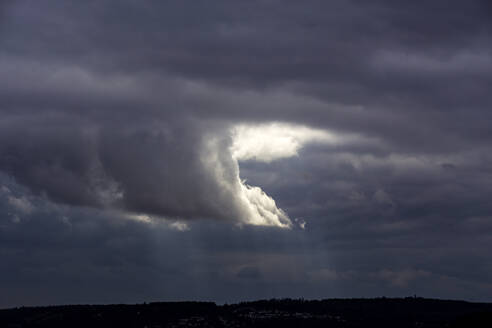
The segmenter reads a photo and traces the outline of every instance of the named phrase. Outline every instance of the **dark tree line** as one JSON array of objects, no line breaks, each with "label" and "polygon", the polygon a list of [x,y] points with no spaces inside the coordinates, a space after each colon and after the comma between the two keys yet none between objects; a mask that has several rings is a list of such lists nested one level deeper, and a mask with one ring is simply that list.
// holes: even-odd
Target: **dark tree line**
[{"label": "dark tree line", "polygon": [[23,327],[30,328],[59,327],[144,327],[152,328],[165,327],[330,327],[338,328],[365,327],[492,327],[492,303],[475,303],[417,298],[405,298],[349,299],[308,300],[298,299],[274,299],[220,306],[210,302],[164,302],[130,305],[81,305],[34,307],[28,307],[0,310],[0,327]]}]

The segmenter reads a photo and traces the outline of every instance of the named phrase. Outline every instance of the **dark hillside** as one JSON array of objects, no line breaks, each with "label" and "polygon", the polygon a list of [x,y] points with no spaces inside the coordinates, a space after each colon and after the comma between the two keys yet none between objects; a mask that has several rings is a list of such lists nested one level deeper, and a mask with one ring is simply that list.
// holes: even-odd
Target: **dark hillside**
[{"label": "dark hillside", "polygon": [[376,299],[339,299],[315,300],[274,299],[220,306],[209,302],[165,302],[131,305],[79,305],[36,307],[28,307],[0,310],[0,327],[25,327],[33,328],[56,327],[218,327],[336,327],[488,327],[492,327],[492,303],[475,303],[417,298],[392,299],[388,298],[378,298]]}]

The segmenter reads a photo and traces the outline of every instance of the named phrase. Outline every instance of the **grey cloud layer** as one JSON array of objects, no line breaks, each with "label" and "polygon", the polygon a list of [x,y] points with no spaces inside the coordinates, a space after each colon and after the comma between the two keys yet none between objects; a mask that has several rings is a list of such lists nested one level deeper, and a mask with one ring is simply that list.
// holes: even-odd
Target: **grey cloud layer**
[{"label": "grey cloud layer", "polygon": [[[195,104],[197,115],[258,119],[264,118],[298,120],[300,115],[306,122],[339,128],[362,129],[368,133],[379,133],[408,147],[411,140],[395,134],[394,124],[407,136],[414,130],[419,146],[425,138],[432,141],[432,152],[448,144],[438,143],[431,133],[436,132],[462,147],[462,137],[478,143],[488,126],[467,113],[472,109],[485,115],[491,102],[487,87],[490,83],[490,6],[486,1],[454,2],[431,2],[422,6],[410,5],[405,2],[378,2],[370,5],[359,2],[317,2],[307,6],[293,2],[262,2],[245,3],[228,2],[211,5],[199,2],[192,6],[182,2],[150,3],[143,7],[133,2],[100,2],[87,5],[54,5],[38,8],[28,2],[8,6],[10,15],[3,29],[2,49],[9,55],[29,54],[43,60],[42,66],[64,64],[123,78],[137,79],[133,84],[139,86],[141,75],[158,76],[152,84],[153,95],[171,87],[162,81],[162,76],[180,76],[216,84],[261,89],[276,86],[318,97],[327,103],[322,109],[308,110],[303,103],[290,110],[279,104],[279,108],[266,111],[260,106],[237,106],[218,103],[212,94],[201,95],[214,105],[206,107],[207,101]],[[116,94],[121,106],[139,107],[143,100],[147,106],[149,94],[132,103]],[[351,112],[339,105],[363,106],[366,112]],[[96,108],[92,96],[76,106]],[[463,123],[463,119],[476,126],[471,133]],[[57,33],[59,26],[67,26],[62,33]],[[27,17],[32,24],[21,24]],[[177,99],[172,99],[171,107],[175,107]],[[158,107],[171,105],[168,100]],[[39,97],[47,98],[44,91]]]},{"label": "grey cloud layer", "polygon": [[[68,228],[64,215],[81,224],[61,233],[78,237],[74,252],[81,257],[89,253],[92,281],[102,274],[110,282],[112,269],[121,270],[121,281],[126,281],[142,268],[144,273],[165,271],[171,282],[189,269],[188,279],[207,279],[216,287],[223,278],[243,297],[278,296],[290,288],[320,298],[319,289],[341,296],[377,295],[378,289],[395,294],[430,288],[437,295],[486,299],[492,284],[487,256],[492,208],[488,199],[492,185],[491,164],[492,8],[489,1],[428,1],[424,2],[364,1],[213,1],[92,1],[68,3],[63,1],[6,1],[0,3],[0,170],[6,177],[2,185],[20,192],[3,192],[1,205],[0,246],[8,267],[24,271],[26,281],[34,278],[38,266],[48,281],[50,267],[56,267],[68,257],[44,244],[38,232]],[[361,138],[349,143],[309,145],[299,150],[299,156],[266,163],[240,162],[241,176],[266,191],[289,216],[307,221],[306,231],[234,230],[222,222],[244,222],[247,211],[235,192],[241,188],[237,166],[228,148],[232,142],[229,128],[237,124],[261,124],[276,121],[307,125],[339,135],[355,134]],[[118,227],[107,223],[127,212],[184,219],[218,219],[216,229],[194,220],[188,237],[177,237],[174,231],[164,233],[170,241],[143,242],[153,229],[135,221]],[[168,267],[153,258],[142,264],[121,254],[145,254],[153,247],[171,258],[180,258],[166,250],[180,246],[184,255],[201,253]],[[103,264],[92,251],[82,249],[95,238],[113,263]],[[17,255],[41,244],[43,248],[24,262],[15,260]],[[289,272],[286,257],[298,251],[295,261],[303,270]],[[129,300],[140,292],[151,296],[150,287],[142,285],[124,296]],[[196,287],[197,295],[214,297],[214,288]],[[164,279],[156,279],[166,286],[172,298],[181,295]],[[49,234],[59,246],[70,244],[70,239]],[[67,280],[80,265],[73,263],[64,274]],[[56,206],[68,206],[67,213],[58,216]],[[213,149],[204,147],[205,141],[218,140]],[[33,199],[52,206],[42,211]],[[215,297],[226,300],[232,296],[221,291]],[[28,230],[32,244],[20,237]],[[119,214],[91,209],[116,209]],[[13,286],[11,296],[23,289]],[[473,274],[462,267],[478,268]],[[272,287],[267,292],[254,285]],[[267,263],[278,263],[279,271]],[[20,300],[1,304],[22,304]],[[422,254],[431,250],[440,255]],[[235,238],[221,240],[230,233]],[[122,248],[113,254],[115,244]]]}]

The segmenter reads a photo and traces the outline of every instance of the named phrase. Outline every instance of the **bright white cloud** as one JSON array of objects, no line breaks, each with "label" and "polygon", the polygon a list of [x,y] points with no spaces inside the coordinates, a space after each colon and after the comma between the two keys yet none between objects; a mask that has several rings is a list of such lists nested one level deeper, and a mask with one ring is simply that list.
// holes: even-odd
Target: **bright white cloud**
[{"label": "bright white cloud", "polygon": [[239,198],[243,206],[243,210],[245,215],[244,219],[247,224],[270,226],[276,226],[284,228],[290,228],[292,224],[289,218],[285,212],[277,207],[275,200],[264,192],[261,188],[247,185],[241,181],[239,185],[240,189]]},{"label": "bright white cloud", "polygon": [[249,125],[237,125],[232,128],[233,142],[231,150],[234,158],[238,160],[253,160],[265,162],[270,162],[279,159],[297,156],[299,150],[304,144],[312,142],[329,143],[338,143],[341,139],[339,136],[324,130],[315,129],[305,126],[281,123],[269,123],[271,124]]}]

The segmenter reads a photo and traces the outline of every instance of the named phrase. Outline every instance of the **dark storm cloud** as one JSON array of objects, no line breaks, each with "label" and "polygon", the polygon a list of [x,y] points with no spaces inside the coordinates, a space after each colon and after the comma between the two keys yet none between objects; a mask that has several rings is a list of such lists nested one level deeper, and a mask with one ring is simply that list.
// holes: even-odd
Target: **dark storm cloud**
[{"label": "dark storm cloud", "polygon": [[[51,5],[39,7],[27,2],[10,8],[11,29],[4,28],[3,47],[6,53],[16,56],[27,53],[43,60],[43,65],[50,63],[82,66],[86,70],[112,75],[131,77],[139,85],[141,75],[158,75],[157,80],[149,82],[156,94],[171,86],[163,85],[162,76],[181,76],[215,83],[253,88],[286,85],[294,91],[320,97],[325,103],[312,111],[301,103],[291,110],[280,107],[266,111],[260,106],[224,104],[214,100],[214,107],[199,103],[196,115],[200,115],[205,107],[207,117],[256,119],[260,118],[298,120],[300,111],[305,122],[336,128],[356,129],[371,134],[379,134],[407,147],[425,143],[431,152],[444,147],[451,151],[452,145],[436,141],[434,133],[443,136],[453,145],[466,147],[461,138],[471,138],[479,143],[488,126],[467,113],[470,108],[485,115],[492,102],[487,87],[490,83],[490,6],[485,2],[432,2],[416,5],[399,2],[379,2],[368,4],[357,2],[316,2],[308,6],[294,2],[262,2],[243,3],[195,3],[191,6],[182,2],[148,3],[144,6],[131,2]],[[72,106],[99,107],[92,95]],[[143,107],[117,95],[121,106]],[[362,106],[368,111],[352,111],[340,105]],[[462,124],[463,120],[471,120],[476,128],[471,132]],[[213,89],[201,98],[214,98]],[[172,99],[172,109],[165,112],[175,112],[176,100]],[[22,24],[27,17],[32,24]],[[44,90],[39,96],[47,98]],[[64,26],[62,34],[58,26]]]},{"label": "dark storm cloud", "polygon": [[[0,1],[0,170],[2,174],[0,241],[4,268],[10,272],[0,287],[18,299],[1,299],[1,305],[78,301],[57,288],[51,300],[40,296],[61,280],[68,290],[81,268],[89,268],[81,286],[108,286],[115,298],[131,301],[149,298],[212,298],[221,300],[281,296],[349,296],[416,293],[445,297],[487,299],[492,287],[487,253],[492,209],[487,198],[492,185],[491,164],[492,8],[489,1],[427,1],[423,3],[404,1],[312,1],[269,1],[158,1],[89,1],[84,3],[17,1]],[[257,124],[280,120],[329,131],[342,141],[304,146],[295,157],[264,163],[241,161],[241,177],[262,188],[278,202],[239,181],[239,170],[229,147],[233,141],[229,128],[238,124]],[[240,229],[226,223],[287,224],[280,208],[285,210],[295,226],[289,232],[256,227]],[[118,291],[119,285],[141,276],[151,276],[155,285],[142,278],[131,291]],[[88,289],[83,299],[89,302],[113,300]],[[189,292],[182,292],[190,281],[198,281]],[[157,224],[145,215],[168,219]],[[298,224],[306,221],[305,231]]]}]

